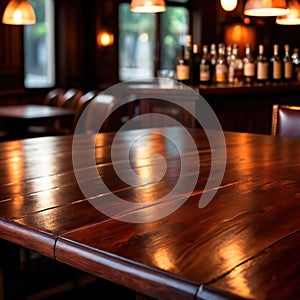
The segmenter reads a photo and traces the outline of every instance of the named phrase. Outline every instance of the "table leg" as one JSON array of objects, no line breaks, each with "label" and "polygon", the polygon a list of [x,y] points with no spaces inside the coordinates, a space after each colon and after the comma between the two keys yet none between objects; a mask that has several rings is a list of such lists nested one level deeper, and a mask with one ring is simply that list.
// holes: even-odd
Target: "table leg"
[{"label": "table leg", "polygon": [[21,278],[20,259],[19,246],[11,243],[4,240],[0,240],[0,264],[2,272],[2,285],[1,283],[3,289],[2,294],[3,299],[7,300],[14,299],[24,299],[24,287]]}]

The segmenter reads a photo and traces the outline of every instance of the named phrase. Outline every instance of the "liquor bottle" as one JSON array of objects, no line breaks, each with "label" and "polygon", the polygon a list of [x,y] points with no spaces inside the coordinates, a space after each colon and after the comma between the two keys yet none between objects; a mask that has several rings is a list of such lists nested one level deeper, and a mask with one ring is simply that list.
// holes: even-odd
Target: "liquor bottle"
[{"label": "liquor bottle", "polygon": [[208,50],[208,46],[207,45],[203,45],[202,52],[199,69],[200,73],[200,84],[210,84],[211,82],[211,61],[210,54]]},{"label": "liquor bottle", "polygon": [[234,45],[233,49],[233,53],[235,57],[234,74],[234,84],[238,84],[242,83],[243,79],[243,61],[240,54],[240,50],[238,45]]},{"label": "liquor bottle", "polygon": [[218,46],[218,54],[215,67],[216,73],[216,83],[227,83],[228,75],[228,66],[226,61],[225,50],[225,45],[222,43],[221,42]]},{"label": "liquor bottle", "polygon": [[259,46],[259,52],[255,62],[256,66],[256,81],[259,83],[264,83],[268,81],[268,70],[269,64],[267,58],[264,54],[264,47],[261,43]]},{"label": "liquor bottle", "polygon": [[185,57],[186,52],[185,50],[185,46],[181,46],[181,53],[176,63],[176,75],[177,81],[182,83],[185,84],[189,84],[190,82],[190,63],[186,56]]},{"label": "liquor bottle", "polygon": [[193,46],[192,64],[191,84],[194,85],[199,85],[200,81],[200,63],[201,57],[198,44],[194,43]]},{"label": "liquor bottle", "polygon": [[300,82],[300,61],[299,52],[299,48],[294,48],[292,56],[293,64],[294,76],[294,80]]},{"label": "liquor bottle", "polygon": [[285,54],[283,58],[283,80],[286,81],[292,81],[293,79],[293,63],[292,58],[290,53],[290,49],[288,44],[285,44],[284,47]]},{"label": "liquor bottle", "polygon": [[187,35],[186,38],[186,43],[184,49],[185,52],[184,53],[185,58],[189,60],[190,59],[192,58],[193,48],[192,40],[192,36],[191,35]]},{"label": "liquor bottle", "polygon": [[192,83],[192,79],[193,65],[193,48],[192,39],[192,35],[188,34],[187,36],[186,34],[186,40],[184,50],[184,56],[187,61],[188,61],[189,66],[190,76],[189,74],[190,82],[188,83]]},{"label": "liquor bottle", "polygon": [[211,82],[213,85],[216,81],[216,70],[215,65],[216,67],[217,53],[216,44],[214,43],[212,43],[210,47],[210,54],[211,70]]},{"label": "liquor bottle", "polygon": [[282,61],[279,55],[279,46],[278,44],[274,44],[273,47],[273,54],[271,58],[270,59],[270,80],[274,82],[280,82],[282,79]]},{"label": "liquor bottle", "polygon": [[244,57],[243,58],[243,74],[244,82],[247,83],[251,84],[255,82],[255,60],[253,56],[252,55],[251,46],[250,44],[246,44]]},{"label": "liquor bottle", "polygon": [[229,60],[228,73],[228,82],[231,83],[237,84],[242,83],[243,79],[243,61],[240,56],[239,49],[238,45],[234,44],[232,48],[232,52],[231,56]]},{"label": "liquor bottle", "polygon": [[232,57],[232,45],[230,44],[226,46],[226,61],[229,66],[230,61]]},{"label": "liquor bottle", "polygon": [[234,73],[235,63],[236,55],[230,45],[229,51],[227,46],[226,51],[226,60],[228,67],[228,83],[234,83]]}]

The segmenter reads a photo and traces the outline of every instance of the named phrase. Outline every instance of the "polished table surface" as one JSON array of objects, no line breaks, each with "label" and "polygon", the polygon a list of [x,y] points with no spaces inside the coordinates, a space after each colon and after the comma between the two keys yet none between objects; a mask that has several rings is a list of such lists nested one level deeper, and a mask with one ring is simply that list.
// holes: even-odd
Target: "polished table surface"
[{"label": "polished table surface", "polygon": [[61,120],[67,119],[72,120],[74,114],[74,110],[69,108],[40,105],[30,104],[21,105],[0,106],[0,123],[2,123],[10,135],[16,138],[22,138],[26,137],[29,126],[37,124],[41,124],[37,122],[42,122]]},{"label": "polished table surface", "polygon": [[[91,147],[90,136],[77,137],[77,147],[82,153],[82,168],[72,160],[72,148],[73,136],[48,137],[6,142],[0,144],[0,238],[37,251],[42,254],[100,277],[130,288],[141,294],[158,299],[230,299],[236,297],[252,299],[300,299],[300,293],[300,140],[263,135],[225,132],[227,159],[224,177],[213,199],[204,208],[199,208],[199,199],[203,192],[212,166],[212,153],[217,149],[210,149],[205,133],[198,128],[189,131],[197,146],[196,154],[183,132],[177,128],[151,129],[120,132],[116,144],[112,144],[114,133],[98,134],[95,145],[96,176],[91,177],[85,164],[86,150]],[[168,197],[169,193],[176,185],[182,168],[181,158],[185,157],[191,172],[184,175],[186,182],[195,176],[195,155],[199,156],[200,168],[196,184],[188,199],[170,214],[151,222],[130,222],[120,220],[120,216],[131,216],[139,210],[118,211],[113,205],[110,211],[104,215],[95,203],[110,201],[113,194],[131,203],[146,204],[140,209],[145,219],[165,210],[170,203],[177,203],[184,195],[179,192]],[[113,169],[122,164],[121,173],[130,174],[129,165],[136,175],[151,174],[166,166],[166,171],[160,180],[151,182],[150,177],[141,177],[140,184],[135,186],[125,183]],[[87,200],[81,189],[83,182],[88,184],[91,197]],[[165,160],[165,164],[149,157],[159,153]],[[118,160],[114,161],[111,156],[112,146],[116,149]],[[181,151],[176,150],[175,144],[181,144]],[[129,155],[124,149],[131,145]],[[155,201],[166,196],[166,201]],[[129,156],[130,164],[125,164]]]},{"label": "polished table surface", "polygon": [[57,117],[62,116],[66,116],[73,115],[74,113],[73,109],[58,107],[42,105],[28,104],[26,105],[20,105],[4,106],[0,107],[0,118],[3,119],[40,119]]}]

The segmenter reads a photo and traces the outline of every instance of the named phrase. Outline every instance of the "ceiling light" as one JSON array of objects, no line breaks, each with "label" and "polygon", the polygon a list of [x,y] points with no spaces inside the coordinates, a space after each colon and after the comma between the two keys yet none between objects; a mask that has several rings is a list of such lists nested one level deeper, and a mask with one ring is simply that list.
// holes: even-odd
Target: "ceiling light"
[{"label": "ceiling light", "polygon": [[166,9],[166,5],[164,0],[132,0],[131,3],[130,7],[130,11],[134,12],[143,13],[151,13],[164,12]]},{"label": "ceiling light", "polygon": [[267,16],[278,16],[287,14],[287,8],[286,1],[284,0],[247,0],[247,1],[244,7],[244,13],[245,15],[254,16],[258,16],[262,17]]},{"label": "ceiling light", "polygon": [[4,24],[17,25],[24,25],[35,24],[36,22],[36,18],[35,13],[32,6],[31,5],[28,1],[29,0],[11,0],[6,7],[3,16],[2,21]]},{"label": "ceiling light", "polygon": [[221,3],[222,8],[226,11],[231,11],[235,9],[237,5],[237,0],[222,0],[220,1]]},{"label": "ceiling light", "polygon": [[282,25],[299,25],[300,23],[300,6],[297,0],[290,0],[288,3],[288,12],[286,15],[282,16],[278,16],[276,19],[276,23]]}]

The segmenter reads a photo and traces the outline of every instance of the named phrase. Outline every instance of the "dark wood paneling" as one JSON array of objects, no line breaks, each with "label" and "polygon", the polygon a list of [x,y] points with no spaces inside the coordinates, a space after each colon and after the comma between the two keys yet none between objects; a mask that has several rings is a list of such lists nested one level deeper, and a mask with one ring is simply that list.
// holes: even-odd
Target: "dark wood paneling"
[{"label": "dark wood paneling", "polygon": [[1,42],[0,53],[0,89],[6,89],[21,88],[24,86],[23,47],[23,28],[20,26],[5,25],[1,23],[0,26],[0,38]]},{"label": "dark wood paneling", "polygon": [[86,43],[85,38],[85,34],[87,31],[85,26],[86,22],[83,1],[79,0],[63,0],[55,2],[57,6],[56,13],[57,11],[56,19],[58,28],[56,40],[58,69],[57,76],[58,78],[57,85],[64,86],[81,87],[84,79],[84,75],[85,53],[85,49],[89,47]]}]

